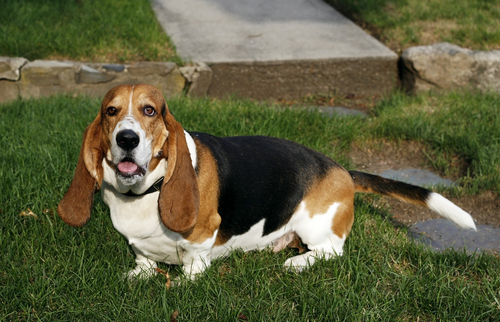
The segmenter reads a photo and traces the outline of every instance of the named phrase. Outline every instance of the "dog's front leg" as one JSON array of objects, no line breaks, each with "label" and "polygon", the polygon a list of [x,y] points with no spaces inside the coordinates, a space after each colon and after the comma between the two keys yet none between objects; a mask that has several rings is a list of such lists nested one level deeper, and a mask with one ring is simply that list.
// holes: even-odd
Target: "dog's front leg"
[{"label": "dog's front leg", "polygon": [[136,267],[126,273],[124,277],[128,279],[141,278],[149,278],[155,275],[157,266],[156,262],[151,260],[143,255],[133,246],[131,246],[136,256]]},{"label": "dog's front leg", "polygon": [[211,265],[211,253],[215,238],[214,238],[201,243],[191,243],[187,242],[180,245],[184,252],[181,260],[183,265],[184,275],[185,273],[186,278],[193,280],[199,275],[207,268]]},{"label": "dog's front leg", "polygon": [[211,264],[211,258],[210,256],[211,250],[207,250],[201,251],[198,250],[197,252],[188,252],[186,251],[182,259],[183,266],[183,270],[186,278],[193,280],[195,279],[208,268]]}]

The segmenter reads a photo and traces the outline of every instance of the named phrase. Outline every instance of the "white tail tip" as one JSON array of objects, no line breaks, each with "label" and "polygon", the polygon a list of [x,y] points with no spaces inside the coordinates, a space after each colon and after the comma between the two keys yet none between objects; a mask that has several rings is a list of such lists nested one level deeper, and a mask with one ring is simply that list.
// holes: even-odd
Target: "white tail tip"
[{"label": "white tail tip", "polygon": [[477,230],[474,222],[471,216],[466,212],[446,198],[439,194],[433,192],[428,196],[426,203],[429,208],[437,213],[442,216],[456,223],[461,227],[466,228]]}]

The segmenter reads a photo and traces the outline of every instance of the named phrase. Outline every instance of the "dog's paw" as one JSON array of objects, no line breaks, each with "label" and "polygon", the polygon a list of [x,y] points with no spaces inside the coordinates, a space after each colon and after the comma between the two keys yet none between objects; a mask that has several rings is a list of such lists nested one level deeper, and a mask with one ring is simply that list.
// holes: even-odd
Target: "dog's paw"
[{"label": "dog's paw", "polygon": [[129,271],[123,275],[123,279],[128,280],[144,279],[148,279],[155,275],[156,275],[156,271],[154,267],[146,266],[141,266],[137,265],[135,269]]},{"label": "dog's paw", "polygon": [[299,256],[292,257],[285,261],[284,266],[286,270],[299,273],[308,268],[309,268],[309,264],[308,262],[303,256],[299,255]]},{"label": "dog's paw", "polygon": [[286,260],[284,264],[284,268],[290,271],[299,272],[301,272],[309,268],[313,265],[316,260],[317,255],[318,256],[317,252],[313,251],[310,251],[303,254],[295,256]]},{"label": "dog's paw", "polygon": [[292,257],[285,261],[284,268],[291,271],[300,272],[309,268],[315,263],[317,259],[324,259],[329,260],[327,259],[335,258],[337,254],[328,252],[320,251],[313,250],[297,256]]}]

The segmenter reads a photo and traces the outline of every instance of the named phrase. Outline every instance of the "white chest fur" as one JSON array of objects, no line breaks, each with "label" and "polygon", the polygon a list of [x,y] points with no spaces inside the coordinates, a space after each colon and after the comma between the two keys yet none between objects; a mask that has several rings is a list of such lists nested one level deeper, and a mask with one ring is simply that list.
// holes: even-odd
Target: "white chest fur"
[{"label": "white chest fur", "polygon": [[[157,180],[164,175],[167,164],[163,158],[153,172],[148,172],[145,179],[131,186],[124,186],[116,176],[114,171],[103,159],[104,178],[101,190],[104,202],[109,206],[111,219],[116,230],[126,238],[136,254],[139,261],[143,258],[157,262],[164,262],[170,264],[180,264],[190,259],[193,251],[198,252],[200,247],[206,254],[215,240],[216,233],[206,244],[192,245],[179,234],[168,230],[162,223],[158,210],[158,202],[159,192],[152,193],[138,197],[130,197],[122,194],[130,189],[135,193],[141,193],[147,190]],[[197,160],[195,143],[189,134],[185,132],[187,142],[193,165],[195,168]]]},{"label": "white chest fur", "polygon": [[181,262],[183,253],[182,246],[186,242],[181,235],[173,232],[165,228],[160,219],[158,212],[157,202],[159,193],[157,192],[138,197],[128,197],[119,193],[112,187],[103,182],[102,193],[104,202],[109,206],[111,218],[115,229],[125,237],[136,252],[154,261],[172,264],[178,264]]}]

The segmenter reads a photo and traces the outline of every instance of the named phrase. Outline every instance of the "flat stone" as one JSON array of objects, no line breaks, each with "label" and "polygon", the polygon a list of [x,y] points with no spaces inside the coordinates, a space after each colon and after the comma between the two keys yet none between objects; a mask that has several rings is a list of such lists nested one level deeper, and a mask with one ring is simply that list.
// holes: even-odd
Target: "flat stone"
[{"label": "flat stone", "polygon": [[417,223],[409,228],[409,236],[414,240],[429,246],[436,251],[442,251],[449,248],[460,250],[465,248],[468,253],[484,251],[490,253],[500,253],[500,228],[496,229],[486,225],[477,225],[477,231],[461,228],[451,221],[444,219],[435,219]]},{"label": "flat stone", "polygon": [[174,70],[178,66],[174,63],[170,62],[139,62],[132,65],[128,66],[128,72],[133,76],[142,76],[155,75],[164,76],[168,74]]},{"label": "flat stone", "polygon": [[213,72],[212,84],[209,89],[209,95],[219,97],[235,94],[258,99],[275,98],[298,98],[310,93],[331,92],[360,94],[389,93],[398,83],[397,55],[321,0],[242,0],[235,2],[231,0],[153,0],[153,7],[161,24],[174,43],[178,53],[185,61],[202,61],[208,63]]},{"label": "flat stone", "polygon": [[475,51],[464,48],[448,43],[439,43],[434,45],[411,47],[404,51],[401,57],[402,84],[409,92],[416,93],[432,90],[446,90],[465,89],[469,88],[481,91],[491,91],[500,92],[500,50],[486,51]]},{"label": "flat stone", "polygon": [[74,77],[77,67],[74,63],[69,62],[55,61],[47,60],[49,61],[37,60],[27,63],[23,68],[21,79],[22,85],[29,84],[39,86],[55,86],[63,84],[69,81],[69,82],[74,83]]},{"label": "flat stone", "polygon": [[387,170],[380,174],[382,177],[402,181],[414,185],[427,187],[438,186],[452,187],[456,185],[454,182],[448,179],[444,179],[430,171],[421,169],[409,168],[410,169],[396,170]]},{"label": "flat stone", "polygon": [[106,64],[101,66],[103,67],[103,68],[109,71],[119,72],[123,72],[125,69],[125,65],[119,64]]},{"label": "flat stone", "polygon": [[334,116],[338,116],[342,117],[347,116],[352,116],[367,117],[369,116],[365,113],[361,111],[355,109],[351,109],[343,107],[336,107],[328,106],[324,107],[319,107],[318,109],[321,114],[332,117]]},{"label": "flat stone", "polygon": [[74,89],[76,82],[76,73],[80,68],[78,64],[73,62],[49,61],[36,60],[32,62],[29,62],[22,68],[21,77],[18,83],[21,98],[35,98],[45,96],[50,96],[56,94],[75,93]]},{"label": "flat stone", "polygon": [[81,65],[81,69],[77,76],[77,83],[92,84],[105,83],[110,81],[116,78],[116,76],[115,75],[100,71],[90,67],[86,65]]},{"label": "flat stone", "polygon": [[28,60],[24,58],[20,57],[13,57],[15,58],[7,57],[0,57],[0,80],[5,80],[18,81],[20,77],[20,68],[28,62]]}]

